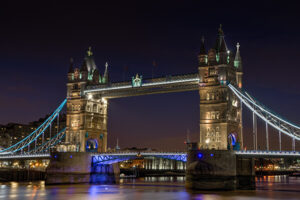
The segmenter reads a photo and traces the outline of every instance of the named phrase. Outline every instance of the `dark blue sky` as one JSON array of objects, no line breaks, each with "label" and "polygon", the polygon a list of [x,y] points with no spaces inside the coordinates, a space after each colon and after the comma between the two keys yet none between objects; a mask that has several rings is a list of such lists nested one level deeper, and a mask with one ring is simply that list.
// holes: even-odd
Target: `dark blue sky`
[{"label": "dark blue sky", "polygon": [[[248,2],[242,1],[174,1],[108,1],[104,3],[99,1],[85,1],[80,4],[74,2],[48,1],[1,3],[0,10],[0,90],[0,124],[11,122],[26,123],[37,119],[54,110],[66,96],[66,81],[69,57],[74,57],[76,66],[80,65],[88,47],[92,46],[96,63],[102,73],[107,60],[112,81],[122,80],[124,66],[128,66],[129,70],[126,80],[136,73],[151,77],[153,59],[158,64],[154,74],[158,76],[164,75],[197,72],[197,54],[199,50],[201,35],[206,37],[206,45],[209,49],[214,44],[219,24],[223,24],[227,45],[233,51],[236,43],[240,41],[244,70],[244,88],[270,108],[294,122],[300,123],[299,113],[300,91],[299,77],[300,71],[299,59],[300,55],[299,19],[298,4],[269,1]],[[192,138],[197,140],[199,136],[199,98],[197,92],[188,92],[116,99],[110,101],[109,116],[109,145],[114,146],[117,136],[122,147],[132,146],[153,147],[164,149],[182,149],[187,128]],[[250,131],[249,123],[245,123],[246,133]]]}]

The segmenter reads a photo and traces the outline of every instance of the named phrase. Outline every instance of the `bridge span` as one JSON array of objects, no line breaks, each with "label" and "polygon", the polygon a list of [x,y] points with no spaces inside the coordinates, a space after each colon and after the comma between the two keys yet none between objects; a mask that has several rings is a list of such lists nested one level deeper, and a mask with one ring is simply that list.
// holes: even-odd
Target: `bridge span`
[{"label": "bridge span", "polygon": [[[95,164],[109,164],[121,162],[127,160],[131,160],[139,158],[152,157],[162,158],[166,159],[175,160],[183,162],[187,161],[187,152],[118,152],[116,153],[89,153],[92,157],[92,162]],[[275,151],[253,150],[249,150],[245,151],[241,150],[239,151],[233,151],[235,155],[240,157],[263,158],[289,158],[287,157],[296,158],[300,158],[300,151]],[[1,155],[0,160],[25,160],[46,159],[50,159],[50,153],[37,153],[33,154],[15,154]],[[54,155],[55,157],[55,152]]]}]

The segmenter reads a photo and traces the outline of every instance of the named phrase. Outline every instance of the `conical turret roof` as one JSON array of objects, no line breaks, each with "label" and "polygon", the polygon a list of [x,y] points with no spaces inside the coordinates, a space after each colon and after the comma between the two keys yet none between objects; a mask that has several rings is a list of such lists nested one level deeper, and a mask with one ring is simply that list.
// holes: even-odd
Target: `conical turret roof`
[{"label": "conical turret roof", "polygon": [[88,72],[87,65],[86,66],[86,61],[84,60],[81,66],[80,71],[83,72]]},{"label": "conical turret roof", "polygon": [[222,25],[220,23],[220,26],[218,30],[218,36],[216,40],[215,48],[218,53],[221,52],[227,52],[228,49],[224,38],[224,33],[222,29]]},{"label": "conical turret roof", "polygon": [[206,51],[204,42],[205,40],[203,35],[201,39],[200,51],[200,55],[205,55],[206,53]]},{"label": "conical turret roof", "polygon": [[74,72],[73,65],[74,65],[73,62],[73,58],[70,58],[70,64],[69,68],[68,73],[73,73]]},{"label": "conical turret roof", "polygon": [[240,55],[240,49],[239,51],[240,45],[241,44],[237,43],[236,48],[237,48],[234,62],[234,66],[240,70],[242,70],[242,59]]}]

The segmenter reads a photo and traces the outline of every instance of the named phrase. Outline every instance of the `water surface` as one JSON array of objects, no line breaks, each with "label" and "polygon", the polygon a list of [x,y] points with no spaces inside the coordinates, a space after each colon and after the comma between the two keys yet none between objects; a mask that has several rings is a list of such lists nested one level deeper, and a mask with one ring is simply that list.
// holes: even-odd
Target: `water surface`
[{"label": "water surface", "polygon": [[248,190],[218,192],[204,191],[187,191],[184,187],[184,177],[149,177],[137,179],[124,179],[120,185],[103,185],[89,184],[65,185],[45,186],[44,181],[36,182],[27,182],[19,183],[15,182],[3,183],[0,184],[0,199],[40,200],[46,199],[71,200],[93,199],[110,200],[121,200],[126,199],[130,200],[134,199],[157,200],[195,199],[212,200],[233,200],[237,199],[242,200],[277,199],[300,199],[300,177],[276,176],[265,176],[257,178],[256,177],[257,189],[252,191]]}]

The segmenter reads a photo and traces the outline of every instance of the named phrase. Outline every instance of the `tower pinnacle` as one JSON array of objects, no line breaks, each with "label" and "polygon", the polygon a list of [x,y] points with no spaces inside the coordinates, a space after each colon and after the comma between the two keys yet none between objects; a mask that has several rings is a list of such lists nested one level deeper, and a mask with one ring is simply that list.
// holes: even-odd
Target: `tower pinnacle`
[{"label": "tower pinnacle", "polygon": [[103,83],[108,83],[109,76],[108,75],[108,62],[106,62],[105,65],[105,69],[103,77]]},{"label": "tower pinnacle", "polygon": [[227,48],[228,50],[224,37],[224,33],[222,29],[222,24],[220,24],[220,26],[218,30],[218,34],[215,46],[215,51],[216,49],[217,53],[222,52],[227,52]]},{"label": "tower pinnacle", "polygon": [[200,51],[200,55],[205,55],[206,53],[206,51],[204,42],[205,40],[203,35],[201,39]]},{"label": "tower pinnacle", "polygon": [[88,49],[87,54],[87,56],[92,56],[93,54],[93,52],[91,50],[91,45]]},{"label": "tower pinnacle", "polygon": [[74,72],[73,65],[73,59],[71,56],[70,60],[70,64],[68,73],[73,73]]},{"label": "tower pinnacle", "polygon": [[218,31],[219,35],[223,35],[224,37],[224,33],[222,29],[222,24],[220,24]]},{"label": "tower pinnacle", "polygon": [[242,70],[242,60],[240,54],[240,49],[239,51],[240,45],[241,44],[237,43],[236,48],[237,48],[234,62],[234,66],[240,70]]}]

